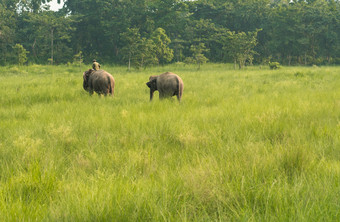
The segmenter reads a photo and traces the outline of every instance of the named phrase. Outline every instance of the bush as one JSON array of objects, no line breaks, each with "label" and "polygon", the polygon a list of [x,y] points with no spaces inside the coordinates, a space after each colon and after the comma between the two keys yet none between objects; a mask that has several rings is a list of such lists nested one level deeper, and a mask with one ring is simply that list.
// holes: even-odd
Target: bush
[{"label": "bush", "polygon": [[325,58],[320,57],[315,59],[314,58],[313,64],[316,65],[323,65],[328,62],[326,61],[328,60],[323,59]]},{"label": "bush", "polygon": [[194,64],[195,62],[194,58],[192,57],[186,57],[184,61],[185,64]]},{"label": "bush", "polygon": [[304,73],[299,71],[295,73],[294,76],[297,77],[304,77]]},{"label": "bush", "polygon": [[17,62],[19,65],[23,65],[26,61],[27,63],[27,54],[30,52],[28,51],[20,44],[16,44],[13,48],[17,56]]},{"label": "bush", "polygon": [[340,63],[340,58],[334,58],[334,62],[333,60],[334,64],[335,64],[339,65]]},{"label": "bush", "polygon": [[269,62],[269,65],[270,69],[279,69],[280,68],[280,64],[277,62]]}]

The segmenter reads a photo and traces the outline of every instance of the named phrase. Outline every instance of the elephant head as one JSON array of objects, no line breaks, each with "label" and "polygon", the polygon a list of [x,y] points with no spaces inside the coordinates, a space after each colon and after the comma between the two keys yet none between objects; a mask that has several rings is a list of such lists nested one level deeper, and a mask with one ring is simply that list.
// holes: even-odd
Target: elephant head
[{"label": "elephant head", "polygon": [[87,92],[89,85],[89,78],[91,74],[94,70],[92,69],[90,69],[86,71],[83,73],[83,86],[84,90],[86,90]]},{"label": "elephant head", "polygon": [[158,76],[150,76],[149,78],[149,82],[146,83],[146,84],[150,89],[150,102],[153,98],[153,94],[155,90],[156,92],[157,88],[157,80]]}]

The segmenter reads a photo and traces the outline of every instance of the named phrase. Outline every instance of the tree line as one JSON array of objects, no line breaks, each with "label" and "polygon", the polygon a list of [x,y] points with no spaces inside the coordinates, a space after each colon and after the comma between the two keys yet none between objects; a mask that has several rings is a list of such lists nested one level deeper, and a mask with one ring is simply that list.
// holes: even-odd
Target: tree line
[{"label": "tree line", "polygon": [[207,61],[216,62],[231,62],[240,68],[246,65],[259,64],[268,64],[268,62],[277,62],[288,65],[307,65],[340,64],[340,1],[334,0],[191,0],[64,0],[63,8],[58,11],[51,11],[46,3],[52,0],[0,0],[0,44],[1,52],[0,65],[29,63],[44,64],[62,64],[83,61],[88,63],[95,58],[103,63],[124,64],[130,67],[141,68],[150,65],[178,62],[195,63],[199,65]]}]

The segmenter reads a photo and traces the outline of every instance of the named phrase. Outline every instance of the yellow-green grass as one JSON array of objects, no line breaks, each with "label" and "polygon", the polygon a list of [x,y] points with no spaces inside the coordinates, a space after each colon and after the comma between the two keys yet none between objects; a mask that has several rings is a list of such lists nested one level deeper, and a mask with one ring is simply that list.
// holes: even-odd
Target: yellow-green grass
[{"label": "yellow-green grass", "polygon": [[[82,72],[89,67],[47,66],[0,67],[0,221],[245,221],[340,221],[340,67],[284,67],[279,70],[270,70],[266,67],[249,67],[243,70],[234,70],[233,65],[217,64],[207,64],[197,71],[195,66],[172,65],[128,72],[125,67],[103,66],[116,80],[115,97],[90,96],[82,88]],[[148,76],[170,71],[177,73],[184,80],[184,92],[180,105],[175,99],[159,101],[157,92],[153,102],[149,102]]]}]

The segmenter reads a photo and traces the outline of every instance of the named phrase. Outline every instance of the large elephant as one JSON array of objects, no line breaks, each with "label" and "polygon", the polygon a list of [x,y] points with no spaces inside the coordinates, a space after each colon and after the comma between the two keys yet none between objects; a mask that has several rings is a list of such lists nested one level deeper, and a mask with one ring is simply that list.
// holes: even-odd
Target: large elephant
[{"label": "large elephant", "polygon": [[105,96],[108,94],[113,97],[114,91],[115,81],[112,75],[107,72],[103,70],[98,70],[88,69],[90,70],[84,72],[83,75],[83,89],[87,91],[92,95],[94,91],[99,95],[104,94]]},{"label": "large elephant", "polygon": [[153,98],[153,95],[154,91],[158,90],[159,92],[159,99],[168,98],[176,95],[179,102],[180,102],[182,95],[184,87],[183,81],[182,80],[179,76],[175,74],[170,72],[167,72],[160,75],[152,76],[149,77],[149,82],[145,83],[150,89],[150,102]]}]

